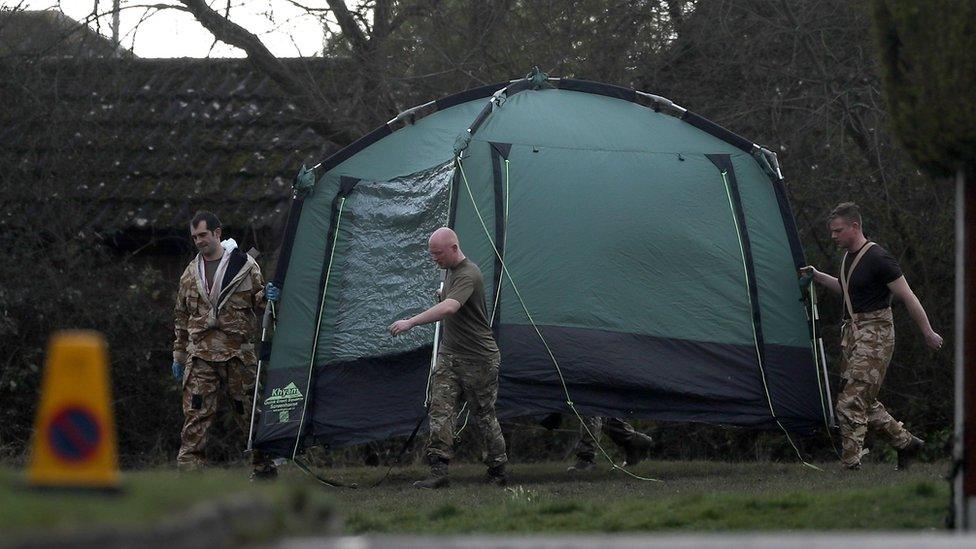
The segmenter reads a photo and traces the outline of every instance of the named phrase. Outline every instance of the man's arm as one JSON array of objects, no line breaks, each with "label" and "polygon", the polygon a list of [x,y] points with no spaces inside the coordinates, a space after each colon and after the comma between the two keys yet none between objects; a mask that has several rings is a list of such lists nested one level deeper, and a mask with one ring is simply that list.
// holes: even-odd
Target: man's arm
[{"label": "man's arm", "polygon": [[389,328],[391,335],[396,336],[413,328],[420,325],[437,322],[454,314],[460,309],[461,305],[457,300],[449,298],[408,319],[399,320],[392,324]]},{"label": "man's arm", "polygon": [[842,289],[839,281],[837,278],[822,272],[811,266],[807,266],[800,269],[802,274],[808,276],[812,276],[813,280],[817,283],[831,291],[839,295],[842,294]]},{"label": "man's arm", "polygon": [[265,287],[262,275],[259,267],[255,264],[251,271],[250,275],[252,287],[251,293],[252,305],[254,310],[258,316],[263,314],[267,304],[265,296]]},{"label": "man's arm", "polygon": [[887,284],[893,294],[903,301],[911,316],[915,322],[925,339],[927,346],[935,350],[940,349],[943,343],[943,338],[932,329],[926,313],[919,301],[917,297],[911,289],[904,276],[902,276],[897,279]]},{"label": "man's arm", "polygon": [[174,326],[175,338],[173,346],[173,362],[181,364],[185,364],[187,359],[188,329],[188,323],[189,313],[186,307],[186,303],[184,289],[181,281],[174,309]]}]

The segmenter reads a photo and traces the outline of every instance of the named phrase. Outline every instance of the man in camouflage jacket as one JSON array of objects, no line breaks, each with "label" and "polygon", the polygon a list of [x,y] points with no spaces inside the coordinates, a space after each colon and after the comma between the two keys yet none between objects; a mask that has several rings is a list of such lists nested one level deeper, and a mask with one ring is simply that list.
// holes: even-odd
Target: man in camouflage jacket
[{"label": "man in camouflage jacket", "polygon": [[[182,274],[175,309],[175,340],[173,350],[173,376],[183,380],[182,406],[185,418],[177,460],[180,470],[195,470],[205,466],[205,450],[209,430],[216,416],[219,398],[223,395],[230,404],[235,421],[246,437],[249,429],[257,361],[252,338],[255,330],[257,315],[263,312],[265,305],[265,291],[259,266],[251,256],[240,251],[233,240],[220,242],[221,231],[219,218],[209,212],[198,212],[191,222],[191,235],[200,253],[190,263]],[[268,458],[256,451],[251,455],[255,478],[266,478],[275,476],[274,466]]]}]

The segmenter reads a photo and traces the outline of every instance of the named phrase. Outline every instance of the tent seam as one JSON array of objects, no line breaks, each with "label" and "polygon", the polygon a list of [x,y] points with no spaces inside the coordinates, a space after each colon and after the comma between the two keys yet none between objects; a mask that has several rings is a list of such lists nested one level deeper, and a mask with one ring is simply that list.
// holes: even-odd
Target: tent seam
[{"label": "tent seam", "polygon": [[[587,147],[574,147],[512,141],[508,144],[529,147],[540,147],[549,149],[579,151],[612,152],[635,154],[683,155],[727,154],[731,157],[747,157],[752,158],[751,154],[740,150],[730,153],[720,153],[677,151],[658,151],[634,149],[614,149]],[[475,142],[490,144],[494,141],[472,137],[470,141]]]},{"label": "tent seam", "polygon": [[[750,315],[751,320],[750,324],[753,332],[757,361],[760,371],[760,375],[769,410],[772,418],[784,433],[788,441],[793,448],[801,462],[806,466],[818,470],[822,469],[805,461],[799,451],[788,431],[782,424],[776,414],[770,394],[761,352],[759,344],[755,318]],[[727,175],[727,170],[722,170],[721,174],[729,202],[730,208],[741,256],[747,287],[748,302],[751,310],[755,307],[753,303],[752,292],[749,287],[750,279],[743,242],[738,219],[733,202]]]},{"label": "tent seam", "polygon": [[310,361],[308,369],[308,379],[306,385],[306,391],[300,423],[296,434],[295,443],[292,454],[292,460],[294,461],[302,435],[309,397],[309,392],[311,387],[312,373],[314,369],[315,357],[320,334],[326,299],[328,292],[329,281],[334,260],[334,255],[339,235],[339,228],[341,221],[341,217],[346,197],[341,197],[339,203],[336,219],[335,234],[332,243],[321,302],[318,311],[318,317],[312,349],[310,355]]}]

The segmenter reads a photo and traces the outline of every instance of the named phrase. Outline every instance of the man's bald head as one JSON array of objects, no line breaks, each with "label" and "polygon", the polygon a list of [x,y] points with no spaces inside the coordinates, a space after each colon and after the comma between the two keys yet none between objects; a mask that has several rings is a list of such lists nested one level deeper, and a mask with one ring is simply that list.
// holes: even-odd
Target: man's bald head
[{"label": "man's bald head", "polygon": [[451,229],[447,227],[441,227],[434,231],[429,238],[429,251],[433,260],[437,263],[439,267],[445,269],[453,267],[462,261],[465,257],[460,249],[457,234]]},{"label": "man's bald head", "polygon": [[458,244],[458,238],[456,233],[451,229],[447,227],[440,227],[432,233],[429,239],[430,243],[436,242],[439,244],[449,245],[454,244]]}]

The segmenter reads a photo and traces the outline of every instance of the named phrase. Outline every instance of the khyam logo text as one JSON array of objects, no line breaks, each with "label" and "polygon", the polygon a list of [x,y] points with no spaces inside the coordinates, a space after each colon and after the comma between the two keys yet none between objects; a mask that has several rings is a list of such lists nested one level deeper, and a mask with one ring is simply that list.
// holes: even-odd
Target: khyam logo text
[{"label": "khyam logo text", "polygon": [[286,386],[273,389],[269,397],[264,400],[264,411],[278,413],[279,422],[286,422],[290,420],[291,412],[295,410],[302,401],[304,397],[293,381]]}]

